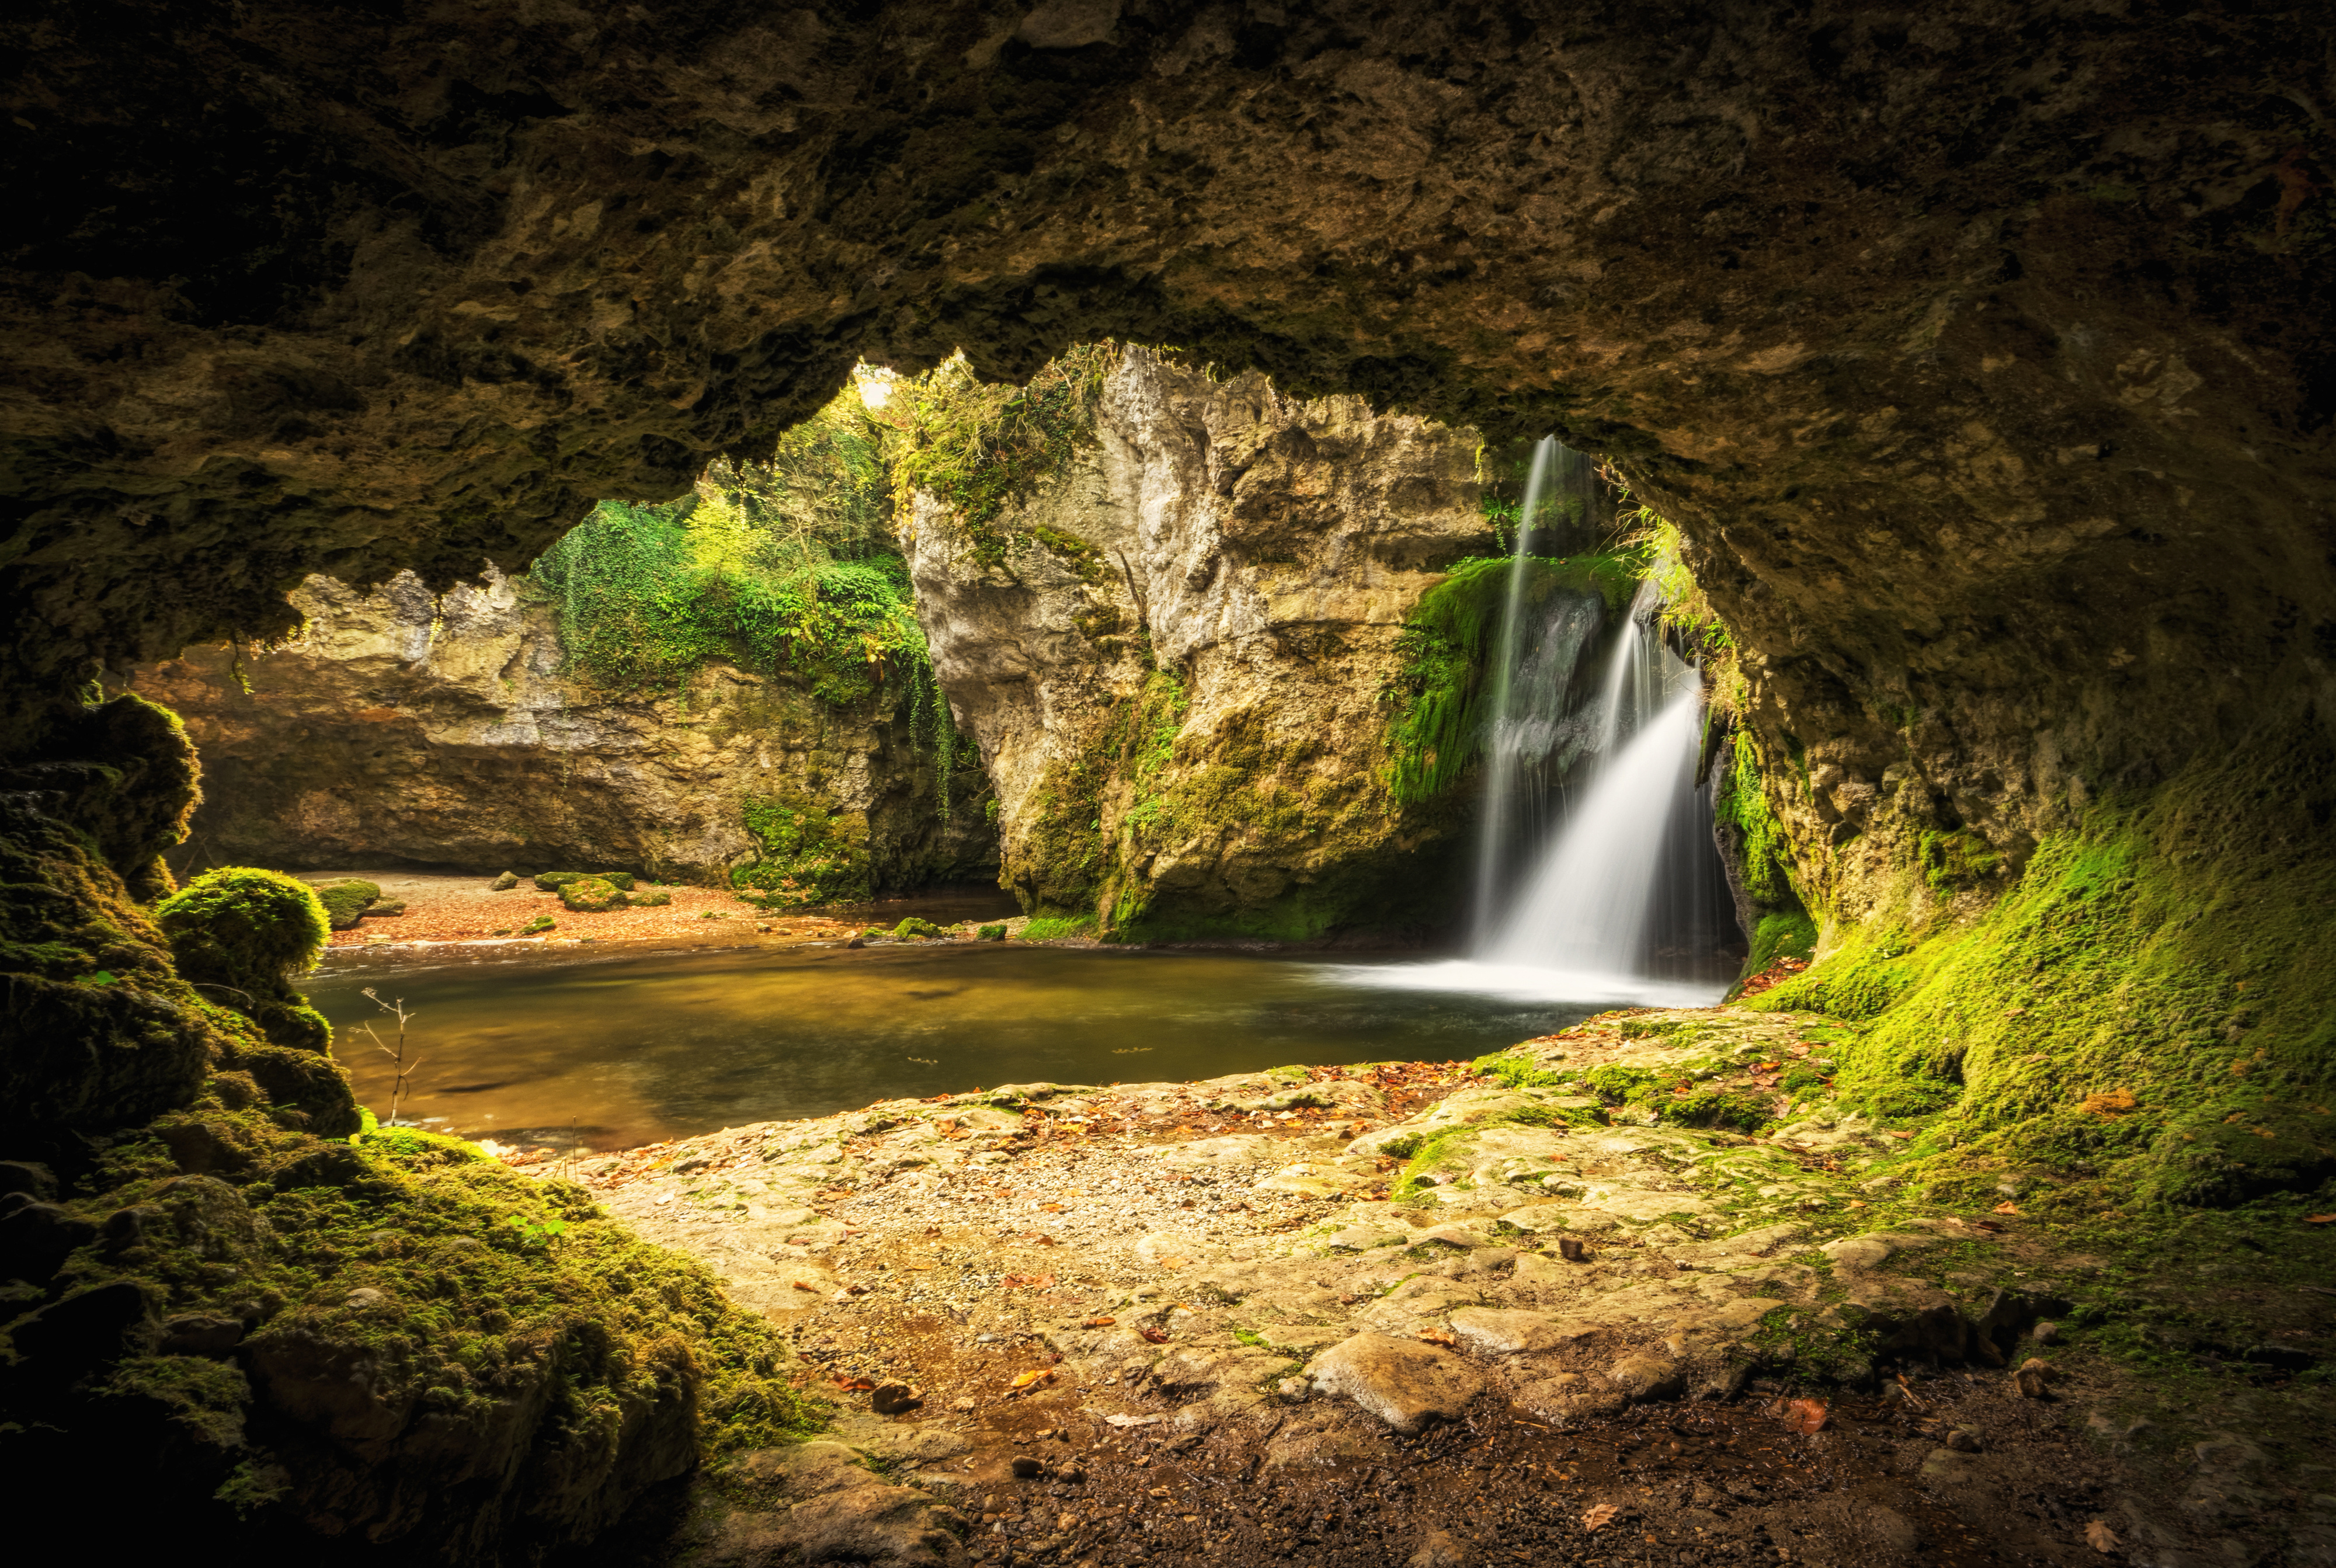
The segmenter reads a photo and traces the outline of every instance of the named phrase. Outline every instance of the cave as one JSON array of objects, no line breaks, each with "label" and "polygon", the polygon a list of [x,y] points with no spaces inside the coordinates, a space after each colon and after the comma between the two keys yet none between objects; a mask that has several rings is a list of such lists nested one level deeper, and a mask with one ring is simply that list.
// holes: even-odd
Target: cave
[{"label": "cave", "polygon": [[[151,1490],[124,1539],[385,1561],[1462,1562],[1509,1539],[1611,1561],[2323,1561],[2336,994],[2336,415],[2326,17],[2302,8],[42,4],[8,19],[7,629],[0,644],[0,1442],[14,1475],[102,1507],[129,1473]],[[1222,1257],[1179,1323],[1154,1286],[1062,1327],[989,1428],[1039,1468],[920,1492],[844,1361],[790,1343],[774,1307],[573,1172],[529,1172],[381,1123],[294,982],[327,938],[326,907],[255,850],[190,859],[206,787],[259,823],[295,813],[303,779],[246,765],[171,691],[225,691],[334,614],[481,618],[606,502],[643,509],[766,463],[872,367],[922,386],[1032,387],[1105,346],[1126,439],[1159,472],[1189,470],[1220,541],[1205,571],[1113,574],[1098,546],[1051,546],[1081,636],[1205,661],[1158,595],[1229,592],[1229,573],[1420,598],[1463,555],[1481,552],[1489,465],[1548,438],[1660,522],[1672,655],[1729,672],[1701,751],[1747,976],[1765,986],[1705,1014],[1602,1015],[1440,1080],[1431,1110],[1392,1065],[1367,1084],[1260,1080],[1179,1110],[959,1095],[934,1145],[1344,1121],[1427,1230],[1374,1198],[1320,1243],[1360,1269],[1386,1242],[1417,1264],[1343,1343],[1224,1317],[1269,1267]],[[1429,886],[1407,856],[1443,831],[1430,805],[1186,875],[1164,842],[1085,881],[1016,803],[1073,754],[985,744],[975,802],[1004,801],[1002,840],[913,816],[949,769],[904,762],[894,806],[858,803],[862,881],[988,874],[1037,912],[1123,911],[1131,940],[1173,940],[1232,909],[1254,940],[1314,940]],[[1230,720],[1176,765],[1329,776],[1382,710],[1402,606],[1347,642],[1288,643],[1273,679],[1320,694],[1306,757]],[[1712,1299],[1706,1339],[1578,1334],[1519,1302],[1571,1266],[1690,1294],[1736,1278],[1758,1314]],[[354,687],[301,763],[360,799],[423,755],[423,770],[502,765],[365,719]],[[961,637],[936,658],[970,734],[1027,735],[1063,689]],[[530,872],[628,856],[645,872],[737,860],[738,842],[698,850],[578,809]],[[1754,1431],[1790,1433],[1837,1482],[1795,1524],[1731,1468]],[[1702,1193],[1572,1174],[1545,1150],[1646,1128]],[[1470,1230],[1462,1194],[1523,1179],[1612,1228]],[[1273,1505],[1186,1514],[1110,1467],[1155,1460],[1198,1497],[1228,1475]],[[1776,1158],[1764,1229],[1727,1219],[1728,1159]],[[789,765],[825,778],[916,744],[911,720]],[[920,603],[974,614],[989,589],[906,550]],[[1737,1079],[1839,1112],[1732,1130]],[[1146,1407],[1120,1424],[1076,1404],[1141,1351]],[[516,854],[512,826],[414,863],[472,872]],[[1330,1155],[1243,1204],[1312,1202],[1338,1180]],[[1359,1286],[1281,1280],[1293,1326]],[[1174,1182],[1229,1212],[1206,1158],[1163,1155]],[[833,1135],[840,1159],[907,1124],[871,1109]]]}]

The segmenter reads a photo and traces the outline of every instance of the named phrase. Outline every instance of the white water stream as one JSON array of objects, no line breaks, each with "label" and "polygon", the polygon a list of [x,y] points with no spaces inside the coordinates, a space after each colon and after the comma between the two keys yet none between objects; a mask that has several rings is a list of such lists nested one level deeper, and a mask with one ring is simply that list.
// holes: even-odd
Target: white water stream
[{"label": "white water stream", "polygon": [[[1523,529],[1498,651],[1502,662],[1484,741],[1486,796],[1477,866],[1474,937],[1467,959],[1340,972],[1363,983],[1429,990],[1455,990],[1533,999],[1703,1007],[1726,990],[1703,947],[1721,930],[1713,893],[1716,861],[1708,814],[1694,777],[1702,720],[1699,674],[1664,647],[1656,620],[1660,600],[1645,581],[1611,645],[1592,711],[1567,711],[1574,660],[1598,618],[1557,607],[1528,648],[1520,585],[1524,576]],[[1577,732],[1590,756],[1575,767],[1569,789],[1541,792],[1566,803],[1555,831],[1534,837],[1520,779],[1547,763],[1562,776],[1574,755],[1553,740],[1566,727]],[[1524,515],[1540,497],[1552,442],[1537,448]]]}]

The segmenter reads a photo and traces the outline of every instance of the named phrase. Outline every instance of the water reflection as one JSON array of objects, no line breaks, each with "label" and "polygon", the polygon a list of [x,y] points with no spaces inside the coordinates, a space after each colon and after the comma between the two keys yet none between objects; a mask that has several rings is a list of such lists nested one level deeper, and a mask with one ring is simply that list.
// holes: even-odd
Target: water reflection
[{"label": "water reflection", "polygon": [[1572,1023],[1609,1000],[1475,995],[1384,986],[1380,967],[1244,954],[1026,949],[988,944],[859,950],[751,949],[617,953],[506,948],[336,952],[307,989],[329,1019],[365,1104],[386,1105],[391,1066],[353,1027],[377,1018],[359,991],[370,985],[414,1008],[410,1114],[446,1131],[606,1148],[694,1135],[755,1121],[824,1115],[875,1101],[1039,1079],[1092,1083],[1183,1080],[1280,1065],[1470,1057]]}]

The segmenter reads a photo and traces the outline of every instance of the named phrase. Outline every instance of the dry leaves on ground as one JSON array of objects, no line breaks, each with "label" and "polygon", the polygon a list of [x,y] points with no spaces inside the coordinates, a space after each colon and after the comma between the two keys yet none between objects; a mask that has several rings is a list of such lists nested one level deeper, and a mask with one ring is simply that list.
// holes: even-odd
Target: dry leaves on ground
[{"label": "dry leaves on ground", "polygon": [[1170,1336],[1163,1330],[1157,1328],[1147,1326],[1138,1331],[1146,1341],[1156,1344],[1168,1342]]},{"label": "dry leaves on ground", "polygon": [[1617,1505],[1611,1504],[1599,1504],[1587,1510],[1582,1516],[1582,1522],[1586,1530],[1594,1532],[1615,1519],[1620,1511]]},{"label": "dry leaves on ground", "polygon": [[2014,1202],[2007,1201],[1995,1206],[1992,1213],[2000,1214],[2019,1215],[2021,1212]]},{"label": "dry leaves on ground", "polygon": [[2086,1530],[2086,1541],[2095,1551],[2106,1554],[2118,1553],[2122,1547],[2121,1540],[2105,1522],[2097,1520],[2088,1524]]},{"label": "dry leaves on ground", "polygon": [[1051,1272],[1037,1274],[1009,1273],[1002,1277],[1000,1282],[1001,1288],[1013,1289],[1051,1289],[1056,1282],[1056,1276]]},{"label": "dry leaves on ground", "polygon": [[1100,1328],[1113,1326],[1117,1322],[1115,1317],[1108,1316],[1096,1316],[1084,1320],[1082,1326],[1087,1328]]},{"label": "dry leaves on ground", "polygon": [[1038,1368],[1027,1371],[1017,1375],[1009,1387],[1008,1397],[1020,1394],[1052,1381],[1056,1377],[1053,1368]]},{"label": "dry leaves on ground", "polygon": [[1779,1402],[1770,1412],[1781,1418],[1788,1430],[1804,1435],[1812,1435],[1823,1430],[1829,1418],[1829,1407],[1821,1401],[1809,1398],[1796,1398]]},{"label": "dry leaves on ground", "polygon": [[1417,1336],[1421,1340],[1445,1346],[1457,1346],[1456,1336],[1447,1328],[1430,1326],[1418,1329]]}]

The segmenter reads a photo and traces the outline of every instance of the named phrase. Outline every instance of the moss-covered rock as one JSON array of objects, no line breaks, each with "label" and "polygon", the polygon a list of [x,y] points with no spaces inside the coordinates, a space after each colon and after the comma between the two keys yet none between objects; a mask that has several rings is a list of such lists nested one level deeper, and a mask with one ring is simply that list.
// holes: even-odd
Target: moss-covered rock
[{"label": "moss-covered rock", "polygon": [[930,940],[946,937],[948,933],[944,929],[930,921],[919,917],[908,917],[900,921],[888,934],[895,940]]},{"label": "moss-covered rock", "polygon": [[317,891],[283,873],[248,868],[228,868],[205,873],[156,906],[156,921],[170,940],[178,973],[216,1002],[249,1018],[277,1045],[323,1051],[329,1046],[329,1028],[289,982],[313,967],[329,935],[326,905]]},{"label": "moss-covered rock", "polygon": [[520,880],[515,872],[506,870],[495,878],[490,884],[490,891],[511,891],[519,885]]},{"label": "moss-covered rock", "polygon": [[322,902],[331,930],[354,930],[368,908],[379,901],[382,893],[378,884],[366,880],[349,878],[316,884],[316,893]]},{"label": "moss-covered rock", "polygon": [[667,890],[660,889],[637,890],[627,892],[626,897],[628,904],[631,907],[663,907],[671,904],[671,894]]},{"label": "moss-covered rock", "polygon": [[597,876],[586,876],[562,881],[556,890],[562,905],[571,911],[581,912],[599,912],[625,907],[628,897],[611,881]]}]

